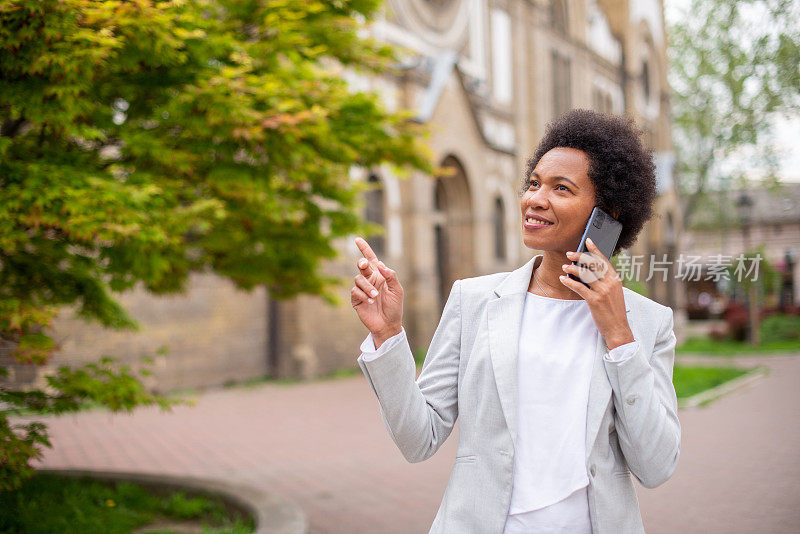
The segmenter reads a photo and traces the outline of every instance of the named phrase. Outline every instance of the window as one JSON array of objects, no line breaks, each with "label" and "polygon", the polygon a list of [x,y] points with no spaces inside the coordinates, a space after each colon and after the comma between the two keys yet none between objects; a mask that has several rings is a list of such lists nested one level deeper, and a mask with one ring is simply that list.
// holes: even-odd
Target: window
[{"label": "window", "polygon": [[494,97],[498,102],[506,104],[512,101],[512,69],[511,30],[510,17],[505,11],[498,9],[493,9],[491,13],[492,47],[492,84]]},{"label": "window", "polygon": [[[370,190],[366,192],[365,199],[365,219],[369,222],[383,226],[385,225],[384,202],[384,192],[379,177],[372,173],[368,178],[368,182],[370,186]],[[370,246],[379,258],[385,254],[385,235],[373,235],[367,239]]]},{"label": "window", "polygon": [[554,50],[552,53],[552,68],[553,90],[553,107],[554,117],[558,117],[571,108],[571,83],[570,62],[569,58],[563,56],[558,52]]},{"label": "window", "polygon": [[426,0],[426,4],[427,3],[433,7],[439,9],[446,7],[450,4],[452,0]]},{"label": "window", "polygon": [[506,236],[504,220],[505,220],[503,201],[500,197],[496,197],[495,202],[493,217],[494,236],[495,246],[495,258],[498,260],[506,260]]},{"label": "window", "polygon": [[562,33],[567,33],[567,16],[566,3],[562,0],[552,0],[550,4],[551,18],[551,22],[554,29]]},{"label": "window", "polygon": [[649,103],[651,98],[651,91],[650,68],[648,60],[643,60],[642,65],[641,81],[642,85],[642,89],[645,103]]},{"label": "window", "polygon": [[613,101],[611,95],[602,89],[595,88],[593,92],[593,102],[595,110],[602,113],[613,114]]}]

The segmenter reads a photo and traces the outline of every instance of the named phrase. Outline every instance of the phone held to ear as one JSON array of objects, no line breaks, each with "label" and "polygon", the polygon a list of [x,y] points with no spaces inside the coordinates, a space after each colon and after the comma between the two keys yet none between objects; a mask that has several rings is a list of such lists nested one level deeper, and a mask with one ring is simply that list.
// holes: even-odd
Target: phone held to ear
[{"label": "phone held to ear", "polygon": [[[606,258],[610,258],[613,253],[622,230],[622,224],[615,219],[599,207],[594,207],[580,241],[577,251],[580,253],[587,252],[586,241],[589,237]],[[570,278],[582,283],[587,287],[591,287],[573,274],[569,274]],[[572,261],[572,265],[577,265],[578,261]]]}]

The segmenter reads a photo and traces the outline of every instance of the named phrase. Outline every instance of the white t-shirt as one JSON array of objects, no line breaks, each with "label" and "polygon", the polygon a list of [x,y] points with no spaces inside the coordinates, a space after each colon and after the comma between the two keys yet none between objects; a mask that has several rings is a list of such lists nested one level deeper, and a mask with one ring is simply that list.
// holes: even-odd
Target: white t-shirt
[{"label": "white t-shirt", "polygon": [[[548,298],[527,292],[519,341],[518,368],[518,432],[515,450],[512,496],[504,534],[518,534],[534,532],[544,534],[592,534],[588,504],[585,444],[589,386],[594,362],[598,333],[586,301]],[[370,334],[361,345],[363,359],[368,361],[379,357],[406,337],[404,331],[388,339],[376,350]],[[607,358],[611,361],[621,361],[633,355],[639,347],[635,341],[610,350]]]}]

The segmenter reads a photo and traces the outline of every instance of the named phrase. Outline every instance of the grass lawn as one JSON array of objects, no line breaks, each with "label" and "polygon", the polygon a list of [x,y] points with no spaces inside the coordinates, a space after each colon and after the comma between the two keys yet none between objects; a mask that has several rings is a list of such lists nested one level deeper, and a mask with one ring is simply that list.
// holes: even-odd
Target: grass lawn
[{"label": "grass lawn", "polygon": [[673,381],[678,399],[690,397],[705,390],[712,388],[747,373],[749,369],[742,369],[727,367],[707,367],[674,365]]},{"label": "grass lawn", "polygon": [[800,352],[800,341],[796,340],[778,340],[753,346],[745,342],[731,341],[719,341],[704,337],[702,338],[695,337],[687,339],[683,344],[676,348],[676,353],[697,353],[718,356],[752,355],[761,353]]},{"label": "grass lawn", "polygon": [[223,503],[204,497],[188,496],[182,492],[150,492],[137,484],[125,482],[109,483],[83,478],[62,477],[50,474],[40,473],[26,481],[20,489],[12,492],[0,492],[0,533],[80,534],[91,533],[116,534],[129,533],[138,528],[152,524],[159,526],[158,530],[147,531],[162,534],[172,532],[170,525],[196,526],[198,532],[218,534],[242,534],[255,532],[253,519],[228,510]]}]

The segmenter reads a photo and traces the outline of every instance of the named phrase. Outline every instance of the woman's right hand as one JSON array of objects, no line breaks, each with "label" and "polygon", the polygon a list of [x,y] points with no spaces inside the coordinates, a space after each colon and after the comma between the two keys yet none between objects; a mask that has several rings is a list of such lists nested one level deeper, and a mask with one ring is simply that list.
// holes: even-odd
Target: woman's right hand
[{"label": "woman's right hand", "polygon": [[377,257],[368,244],[363,238],[357,237],[355,242],[364,257],[358,260],[357,265],[359,272],[354,278],[355,284],[351,289],[351,303],[359,318],[372,334],[376,349],[387,339],[401,332],[402,324],[403,289],[394,271],[385,266]]}]

